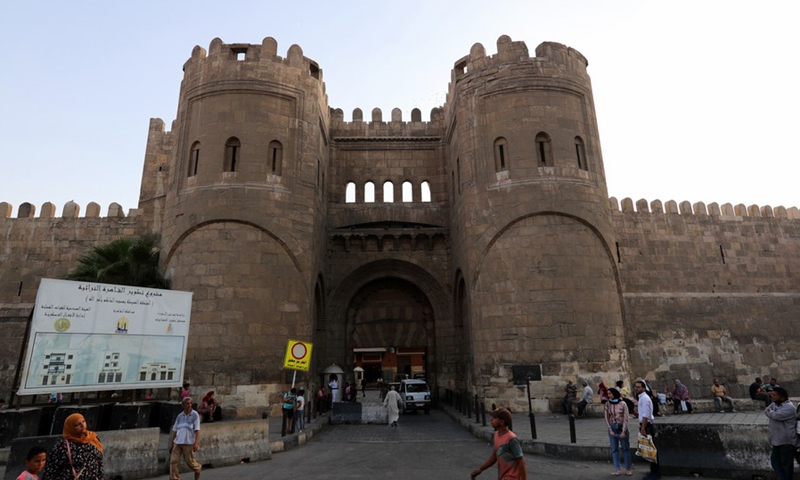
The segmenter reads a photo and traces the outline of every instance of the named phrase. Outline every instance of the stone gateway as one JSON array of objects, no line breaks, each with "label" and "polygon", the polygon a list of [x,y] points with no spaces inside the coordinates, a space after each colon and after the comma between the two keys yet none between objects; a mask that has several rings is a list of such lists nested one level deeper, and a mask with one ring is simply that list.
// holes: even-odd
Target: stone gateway
[{"label": "stone gateway", "polygon": [[[537,371],[531,390],[539,411],[557,404],[565,379],[586,379],[592,385],[645,376],[658,392],[675,378],[683,379],[695,396],[706,394],[713,378],[722,378],[732,396],[743,397],[754,376],[775,377],[792,392],[800,388],[800,369],[800,213],[797,208],[609,199],[587,60],[576,50],[551,41],[540,44],[532,56],[525,43],[501,36],[493,56],[479,43],[454,64],[444,106],[433,108],[427,122],[415,108],[406,119],[398,108],[385,118],[381,110],[354,110],[350,121],[328,103],[322,69],[295,44],[279,57],[275,40],[268,37],[260,44],[227,44],[215,38],[207,50],[197,45],[184,65],[177,114],[168,132],[161,118],[150,121],[138,207],[126,214],[114,203],[103,218],[98,204],[90,203],[82,217],[76,203],[65,204],[59,217],[53,204],[22,204],[12,219],[12,205],[0,202],[0,333],[8,346],[0,352],[0,397],[9,395],[25,327],[41,277],[62,278],[92,246],[130,235],[159,234],[163,268],[176,289],[194,292],[187,374],[195,388],[211,387],[239,417],[255,417],[268,405],[276,405],[289,377],[281,367],[287,338],[314,342],[310,381],[323,385],[323,369],[335,363],[346,372],[340,384],[356,381],[350,375],[357,366],[368,383],[421,376],[435,389],[451,388],[514,408],[527,408],[526,388],[513,380],[515,367]],[[653,132],[654,139],[667,138],[666,132]]]}]

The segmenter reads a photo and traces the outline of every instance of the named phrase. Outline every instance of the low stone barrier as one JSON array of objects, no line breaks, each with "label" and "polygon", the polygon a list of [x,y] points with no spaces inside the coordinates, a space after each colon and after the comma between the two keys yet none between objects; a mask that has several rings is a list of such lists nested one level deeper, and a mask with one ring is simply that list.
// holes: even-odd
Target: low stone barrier
[{"label": "low stone barrier", "polygon": [[[103,465],[106,478],[120,477],[127,480],[156,477],[159,472],[157,455],[159,443],[159,433],[157,428],[148,428],[119,431],[107,431],[98,433],[103,445],[104,453],[104,460]],[[28,451],[31,447],[36,445],[41,446],[48,451],[61,439],[61,434],[41,437],[24,437],[13,439],[3,480],[14,480],[19,473],[25,469],[25,458]]]},{"label": "low stone barrier", "polygon": [[750,480],[754,478],[771,478],[770,447],[768,439],[768,427],[764,425],[721,425],[659,424],[654,439],[663,473],[702,477],[725,478],[736,480]]},{"label": "low stone barrier", "polygon": [[[120,478],[124,480],[134,480],[144,478],[151,478],[168,471],[168,455],[163,449],[168,446],[167,435],[159,433],[159,428],[144,428],[97,432],[104,447],[104,468],[106,478]],[[196,459],[205,466],[216,467],[238,464],[244,461],[253,462],[271,459],[269,436],[269,422],[265,420],[243,420],[206,423],[202,425],[199,450]],[[25,457],[31,446],[40,445],[49,451],[55,443],[61,439],[60,434],[50,436],[15,438],[11,444],[4,480],[13,480],[25,467]],[[182,469],[186,468],[182,461]]]}]

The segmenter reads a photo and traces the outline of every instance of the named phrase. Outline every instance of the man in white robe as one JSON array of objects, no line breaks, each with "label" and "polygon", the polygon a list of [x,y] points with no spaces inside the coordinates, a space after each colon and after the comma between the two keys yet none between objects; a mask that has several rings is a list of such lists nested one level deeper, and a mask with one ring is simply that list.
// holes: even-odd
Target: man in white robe
[{"label": "man in white robe", "polygon": [[383,404],[388,410],[388,422],[391,427],[397,427],[397,421],[399,418],[399,412],[402,405],[402,400],[400,394],[396,391],[394,386],[392,385],[384,400]]}]

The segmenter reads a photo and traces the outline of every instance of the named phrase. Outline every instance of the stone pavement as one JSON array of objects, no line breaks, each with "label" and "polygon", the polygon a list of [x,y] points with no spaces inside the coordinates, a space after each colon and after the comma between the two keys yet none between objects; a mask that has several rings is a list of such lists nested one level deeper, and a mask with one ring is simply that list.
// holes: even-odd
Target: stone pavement
[{"label": "stone pavement", "polygon": [[[565,458],[579,458],[583,460],[607,461],[610,457],[609,447],[604,418],[590,417],[575,420],[576,443],[571,443],[569,421],[568,416],[561,414],[535,414],[535,420],[537,439],[532,439],[530,422],[528,414],[523,412],[513,412],[513,430],[523,442],[525,452]],[[655,425],[733,425],[737,426],[756,425],[766,426],[768,422],[762,411],[748,411],[735,413],[699,413],[675,415],[671,414],[656,418]],[[295,434],[281,437],[281,418],[270,418],[270,445],[274,454],[303,444],[328,423],[328,416],[326,415],[307,423],[305,431],[301,434]],[[492,431],[490,417],[487,412],[485,426],[480,422],[476,422],[475,412],[469,418],[444,404],[438,407],[464,428],[468,429],[474,436],[491,442]],[[367,391],[367,396],[363,400],[359,395],[359,401],[371,404],[378,404],[378,391]],[[637,436],[638,421],[632,417],[630,425],[633,449]],[[765,435],[763,448],[768,449],[768,443]]]}]

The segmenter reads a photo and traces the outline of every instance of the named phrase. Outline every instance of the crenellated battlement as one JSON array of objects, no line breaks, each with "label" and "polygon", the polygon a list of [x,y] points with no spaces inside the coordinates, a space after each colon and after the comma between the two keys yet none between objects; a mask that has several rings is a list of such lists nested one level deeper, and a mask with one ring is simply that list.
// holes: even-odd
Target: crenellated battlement
[{"label": "crenellated battlement", "polygon": [[800,209],[793,207],[776,206],[778,207],[737,204],[726,203],[720,206],[718,203],[714,202],[707,205],[703,202],[692,203],[688,201],[678,202],[674,200],[670,200],[664,203],[657,199],[649,202],[645,199],[640,199],[634,203],[632,199],[627,197],[620,202],[616,197],[609,197],[609,206],[613,212],[651,214],[675,214],[683,216],[711,216],[731,219],[739,217],[764,218],[774,218],[795,220],[800,219]]},{"label": "crenellated battlement", "polygon": [[[62,207],[60,217],[56,217],[56,206],[50,202],[45,202],[37,216],[36,211],[36,206],[27,202],[23,203],[18,207],[17,212],[16,219],[27,219],[38,218],[43,219],[54,218],[101,218],[101,207],[97,202],[91,202],[86,206],[86,210],[82,217],[81,216],[81,206],[71,200]],[[126,218],[123,208],[119,203],[111,203],[107,210],[106,216],[102,218]],[[13,205],[7,202],[0,202],[0,219],[12,219]],[[127,217],[137,217],[138,209],[131,209],[128,213]]]},{"label": "crenellated battlement", "polygon": [[209,82],[250,78],[262,79],[276,77],[276,70],[292,71],[296,75],[306,78],[318,80],[324,89],[322,71],[317,62],[304,56],[302,48],[295,44],[290,46],[285,57],[277,55],[278,43],[273,37],[265,37],[261,44],[234,43],[226,44],[219,38],[215,38],[211,41],[207,50],[199,46],[195,46],[190,57],[183,65],[185,88]]},{"label": "crenellated battlement", "polygon": [[412,109],[410,121],[404,121],[402,111],[398,108],[394,108],[391,113],[391,118],[384,120],[381,108],[373,108],[368,121],[365,121],[363,111],[359,108],[355,108],[352,113],[352,121],[348,122],[344,121],[344,112],[340,109],[330,109],[331,128],[333,137],[342,140],[350,138],[388,139],[439,138],[442,134],[444,126],[443,108],[439,107],[431,109],[429,122],[423,122],[421,118],[421,112],[418,108]]},{"label": "crenellated battlement", "polygon": [[466,80],[481,79],[485,75],[496,75],[502,66],[503,72],[498,75],[498,80],[508,79],[517,76],[508,67],[518,70],[520,74],[528,76],[540,82],[546,79],[554,79],[558,78],[575,81],[588,82],[589,78],[587,71],[588,61],[580,52],[572,48],[556,42],[543,42],[535,50],[536,57],[531,57],[525,41],[514,41],[505,34],[497,39],[497,54],[487,56],[485,47],[480,43],[474,43],[469,54],[456,61],[451,72],[451,80],[449,84],[446,105],[453,105],[456,85]]}]

